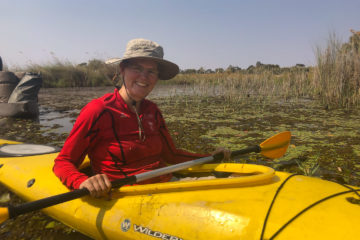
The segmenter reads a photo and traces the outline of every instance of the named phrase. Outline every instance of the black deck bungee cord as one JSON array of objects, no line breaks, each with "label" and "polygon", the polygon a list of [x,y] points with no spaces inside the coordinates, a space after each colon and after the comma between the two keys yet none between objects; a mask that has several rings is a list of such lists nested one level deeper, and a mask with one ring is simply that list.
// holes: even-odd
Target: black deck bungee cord
[{"label": "black deck bungee cord", "polygon": [[360,194],[357,192],[359,191],[351,187],[341,183],[337,183],[340,184],[342,186],[351,190],[360,198]]},{"label": "black deck bungee cord", "polygon": [[360,191],[360,189],[352,189],[354,190],[350,190],[337,193],[331,195],[322,199],[321,199],[310,205],[301,211],[292,218],[286,223],[274,234],[273,235],[269,240],[273,239],[288,225],[298,217],[305,212],[311,208],[325,201],[340,195],[346,194],[347,193],[356,192]]},{"label": "black deck bungee cord", "polygon": [[[341,185],[351,190],[347,191],[339,192],[323,198],[317,201],[305,208],[293,217],[288,221],[281,227],[280,227],[278,231],[273,234],[269,239],[270,240],[274,239],[281,231],[285,229],[288,225],[305,212],[315,206],[325,201],[330,199],[344,194],[351,193],[351,192],[356,193],[357,196],[360,196],[358,192],[360,192],[360,189],[355,189],[349,186],[342,184],[338,183]],[[263,238],[266,226],[270,212],[277,196],[280,191],[288,180],[294,176],[299,175],[301,174],[292,174],[286,178],[278,188],[271,203],[269,208],[264,222],[260,240],[263,240]]]},{"label": "black deck bungee cord", "polygon": [[268,210],[264,221],[262,230],[260,238],[260,240],[263,240],[263,238],[266,226],[271,210],[276,199],[280,191],[288,180],[293,177],[301,174],[293,174],[289,176],[281,183],[281,184],[278,188],[273,198]]}]

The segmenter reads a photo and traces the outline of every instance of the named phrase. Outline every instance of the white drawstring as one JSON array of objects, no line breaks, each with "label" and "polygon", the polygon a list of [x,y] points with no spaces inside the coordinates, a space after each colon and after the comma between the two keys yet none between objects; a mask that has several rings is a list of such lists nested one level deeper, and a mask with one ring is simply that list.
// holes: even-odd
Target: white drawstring
[{"label": "white drawstring", "polygon": [[139,129],[139,141],[140,139],[143,143],[144,142],[146,138],[143,126],[142,125],[141,120],[139,116],[138,112],[136,108],[136,101],[133,101],[133,105],[135,113],[137,118]]}]

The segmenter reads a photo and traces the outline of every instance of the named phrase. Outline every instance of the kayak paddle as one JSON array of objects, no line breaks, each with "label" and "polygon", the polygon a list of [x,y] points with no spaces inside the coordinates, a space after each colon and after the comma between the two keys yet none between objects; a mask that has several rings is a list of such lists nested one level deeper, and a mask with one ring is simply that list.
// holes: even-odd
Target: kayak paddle
[{"label": "kayak paddle", "polygon": [[[33,211],[38,210],[58,204],[85,196],[89,194],[89,191],[85,188],[72,191],[42,199],[14,206],[10,205],[5,208],[0,208],[0,224],[10,218],[13,218],[19,215]],[[112,188],[118,188],[122,186],[140,182],[146,180],[159,176],[185,169],[193,166],[202,164],[216,160],[218,161],[223,158],[223,153],[219,153],[214,155],[173,165],[128,177],[112,181]],[[254,152],[256,153],[260,153],[264,156],[272,159],[280,157],[284,155],[290,143],[291,135],[290,131],[282,132],[275,135],[266,140],[259,145],[251,146],[247,148],[231,152],[231,157],[239,156],[240,155]]]}]

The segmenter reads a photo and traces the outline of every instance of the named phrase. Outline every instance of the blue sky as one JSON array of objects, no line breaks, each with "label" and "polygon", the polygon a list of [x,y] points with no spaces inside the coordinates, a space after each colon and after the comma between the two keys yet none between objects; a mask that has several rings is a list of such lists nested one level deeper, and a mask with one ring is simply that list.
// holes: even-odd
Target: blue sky
[{"label": "blue sky", "polygon": [[50,64],[56,59],[77,64],[94,58],[104,60],[111,57],[121,57],[129,40],[135,38],[146,38],[157,42],[165,48],[165,58],[178,64],[181,69],[194,68],[225,68],[230,65],[246,68],[259,62],[270,64],[278,64],[283,67],[302,63],[308,65],[315,65],[315,55],[314,50],[316,46],[325,46],[330,33],[334,32],[341,41],[347,41],[350,35],[350,29],[360,30],[360,0],[355,0],[305,0],[301,1],[289,0],[191,0],[83,0],[0,0],[0,56],[9,68],[21,67],[31,64]]}]

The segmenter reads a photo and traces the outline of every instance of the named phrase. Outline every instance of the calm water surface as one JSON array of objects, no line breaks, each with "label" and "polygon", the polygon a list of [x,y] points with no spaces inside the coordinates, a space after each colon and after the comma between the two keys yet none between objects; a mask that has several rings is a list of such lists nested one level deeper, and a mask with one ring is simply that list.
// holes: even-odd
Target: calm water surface
[{"label": "calm water surface", "polygon": [[[110,93],[114,91],[114,87],[98,87],[94,88],[60,89],[41,89],[39,95],[40,114],[39,121],[42,130],[46,133],[50,128],[52,133],[60,134],[69,133],[77,116],[84,105],[93,99],[100,97],[107,93]],[[163,85],[157,85],[148,97],[149,99],[158,98],[164,98],[174,96],[180,96],[198,94],[200,90],[195,88],[182,85],[175,86]]]}]

